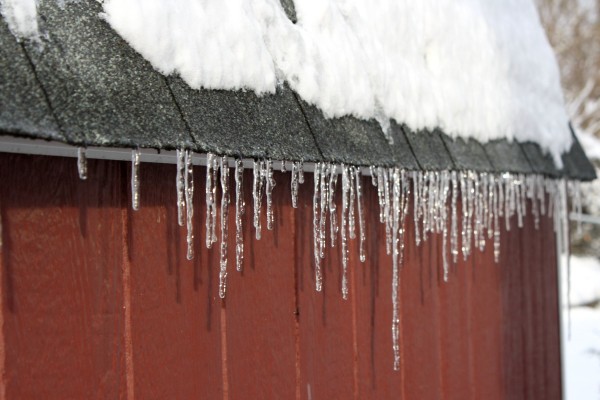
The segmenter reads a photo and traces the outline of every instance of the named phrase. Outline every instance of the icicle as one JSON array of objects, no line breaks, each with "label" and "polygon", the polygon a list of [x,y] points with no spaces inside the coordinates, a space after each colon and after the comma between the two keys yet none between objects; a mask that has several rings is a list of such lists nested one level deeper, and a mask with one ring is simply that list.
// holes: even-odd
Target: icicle
[{"label": "icicle", "polygon": [[449,175],[448,171],[442,171],[441,176],[441,189],[440,191],[441,197],[439,201],[440,209],[441,213],[440,217],[442,230],[442,252],[444,277],[444,281],[447,282],[448,280],[449,269],[448,254],[448,209],[446,203],[448,195],[450,182],[449,179]]},{"label": "icicle", "polygon": [[321,259],[319,250],[320,230],[320,222],[319,217],[320,213],[319,209],[320,199],[320,179],[322,164],[320,163],[315,163],[313,176],[314,180],[313,207],[313,248],[315,267],[315,271],[316,291],[322,291],[322,282]]},{"label": "icicle", "polygon": [[[582,215],[582,206],[581,189],[581,185],[580,181],[569,181],[568,184],[569,194],[572,200],[572,208],[574,213],[578,215]],[[581,220],[579,217],[577,220],[577,234],[581,236],[582,230]]]},{"label": "icicle", "polygon": [[536,193],[538,189],[537,180],[537,175],[527,176],[525,183],[526,183],[526,190],[527,198],[529,198],[531,202],[532,210],[532,214],[534,218],[534,225],[536,230],[539,229],[539,225],[540,219],[537,199],[538,197]]},{"label": "icicle", "polygon": [[242,217],[245,212],[245,205],[243,191],[243,180],[244,172],[243,161],[240,159],[235,159],[235,173],[236,195],[236,211],[235,215],[236,223],[236,271],[241,272],[243,268],[244,247],[243,238],[243,232]]},{"label": "icicle", "polygon": [[488,238],[492,240],[494,233],[494,216],[496,211],[494,207],[494,203],[497,196],[496,189],[496,176],[492,174],[488,174],[488,179],[488,223],[487,227],[488,231]]},{"label": "icicle", "polygon": [[267,230],[273,230],[274,220],[272,193],[274,187],[276,183],[273,177],[272,160],[266,160],[263,165],[264,169],[263,170],[265,184],[266,200],[266,206]]},{"label": "icicle", "polygon": [[463,214],[462,227],[462,250],[465,261],[471,253],[471,242],[473,230],[473,226],[472,222],[473,218],[475,202],[474,178],[474,174],[471,171],[467,172],[461,172],[461,190]]},{"label": "icicle", "polygon": [[389,173],[387,169],[381,168],[382,172],[383,182],[383,204],[384,210],[383,212],[385,225],[386,237],[386,250],[387,254],[391,254],[392,238],[391,230],[392,228],[391,201],[390,203],[390,182]]},{"label": "icicle", "polygon": [[487,227],[488,222],[487,219],[489,211],[488,206],[488,192],[487,194],[488,187],[487,178],[487,174],[483,173],[478,175],[479,185],[479,208],[478,212],[479,226],[478,239],[479,237],[478,247],[481,252],[483,252],[485,248],[486,241],[485,240],[485,230]]},{"label": "icicle", "polygon": [[[553,218],[555,211],[555,202],[556,192],[557,190],[555,181],[551,179],[548,179],[545,181],[546,191],[548,194],[549,199],[548,206],[548,217],[549,217]],[[556,229],[556,223],[555,225],[555,231]]]},{"label": "icicle", "polygon": [[262,170],[262,162],[254,160],[253,165],[253,225],[255,229],[255,236],[257,240],[261,240],[261,228],[260,217],[262,202],[263,175]]},{"label": "icicle", "polygon": [[421,181],[421,173],[416,171],[412,171],[413,191],[413,216],[415,231],[415,241],[417,246],[421,245],[420,244],[419,223],[419,217],[420,205],[419,205]]},{"label": "icicle", "polygon": [[359,168],[356,168],[355,171],[356,194],[357,196],[357,207],[359,227],[359,255],[360,261],[364,263],[366,261],[365,246],[366,237],[365,228],[365,221],[363,207],[362,194],[361,173]]},{"label": "icicle", "polygon": [[494,227],[494,231],[493,235],[494,243],[493,247],[494,251],[494,259],[496,263],[499,263],[500,257],[500,222],[499,218],[502,214],[503,193],[502,190],[502,181],[500,177],[496,177],[494,187],[495,192],[493,210],[494,208],[494,218],[493,223]]},{"label": "icicle", "polygon": [[177,163],[176,186],[177,195],[177,199],[178,221],[179,226],[184,226],[185,220],[184,214],[185,210],[185,188],[184,177],[186,172],[185,157],[185,150],[176,150]]},{"label": "icicle", "polygon": [[459,252],[458,245],[458,224],[457,207],[458,185],[457,172],[452,170],[450,179],[451,179],[452,190],[451,211],[451,230],[450,245],[453,262],[457,264]]},{"label": "icicle", "polygon": [[467,246],[467,227],[466,229],[468,210],[467,193],[466,176],[466,172],[460,172],[459,177],[461,200],[462,217],[461,230],[461,248],[463,255],[463,259],[466,260],[468,255]]},{"label": "icicle", "polygon": [[480,236],[482,223],[481,216],[482,207],[481,204],[480,179],[480,175],[474,172],[473,173],[473,178],[474,188],[473,186],[474,194],[474,222],[473,229],[474,247],[479,249],[480,243]]},{"label": "icicle", "polygon": [[303,184],[304,182],[304,168],[303,163],[302,161],[298,163],[298,169],[297,167],[298,175],[298,182],[299,184]]},{"label": "icicle", "polygon": [[432,172],[424,172],[423,183],[422,208],[423,219],[422,224],[422,232],[423,236],[421,240],[426,241],[431,228],[431,220],[432,216],[431,209],[433,206],[433,201],[432,197],[433,191],[433,183],[432,185],[433,176]]},{"label": "icicle", "polygon": [[283,161],[281,163],[281,167],[280,171],[283,173],[287,172],[286,163],[287,162]]},{"label": "icicle", "polygon": [[338,175],[336,166],[332,166],[332,170],[330,171],[329,178],[328,198],[329,202],[328,206],[330,214],[330,237],[331,247],[335,247],[336,240],[338,229],[336,212],[337,210],[335,202],[335,190],[337,183],[337,179]]},{"label": "icicle", "polygon": [[506,230],[510,232],[510,219],[513,214],[513,198],[514,194],[513,179],[511,175],[506,172],[503,176],[505,187],[504,194],[505,192],[505,210],[504,214],[505,218]]},{"label": "icicle", "polygon": [[523,183],[520,175],[515,179],[514,183],[515,195],[514,193],[516,204],[516,208],[518,223],[518,227],[521,228],[523,227],[523,218],[525,214],[523,203]]},{"label": "icicle", "polygon": [[82,181],[87,179],[87,164],[86,149],[83,147],[79,147],[78,150],[78,161],[77,159],[78,173],[79,177]]},{"label": "icicle", "polygon": [[320,205],[319,228],[319,254],[321,258],[325,257],[326,240],[327,232],[326,226],[328,206],[329,204],[329,175],[331,172],[332,164],[324,164],[321,169],[320,186],[320,199],[321,203]]},{"label": "icicle", "polygon": [[187,241],[187,259],[190,260],[194,258],[193,245],[193,196],[194,188],[192,154],[190,150],[185,150],[184,160],[185,166],[184,182],[185,200],[187,230],[186,243]]},{"label": "icicle", "polygon": [[570,254],[569,231],[568,201],[567,194],[567,183],[565,179],[556,181],[557,190],[555,192],[556,199],[555,200],[556,207],[554,219],[555,225],[560,229],[561,249],[567,263],[567,288],[568,336],[570,339],[571,333],[571,275]]},{"label": "icicle", "polygon": [[370,167],[369,165],[369,170],[371,178],[372,185],[375,187],[379,186],[378,185],[378,172],[375,166],[371,165]]},{"label": "icicle", "polygon": [[205,189],[206,199],[206,247],[210,249],[216,241],[216,185],[216,175],[218,167],[217,164],[217,158],[214,154],[208,153],[207,155],[206,178],[206,185]]},{"label": "icicle", "polygon": [[354,206],[355,202],[355,183],[354,181],[356,168],[353,166],[349,167],[348,176],[350,188],[349,195],[348,214],[348,218],[349,238],[356,239],[355,216]]},{"label": "icicle", "polygon": [[377,171],[377,183],[375,186],[377,187],[378,197],[379,208],[380,222],[385,224],[386,220],[385,208],[386,210],[384,191],[384,169],[378,166]]},{"label": "icicle", "polygon": [[398,294],[399,282],[399,259],[398,234],[400,227],[400,178],[397,169],[392,172],[392,196],[393,202],[391,211],[392,217],[392,305],[392,338],[394,361],[394,370],[398,370],[400,361],[399,332],[399,324],[400,320],[399,313],[399,298]]},{"label": "icicle", "polygon": [[293,208],[298,208],[298,201],[299,179],[299,162],[292,162],[291,179],[291,199]]},{"label": "icicle", "polygon": [[342,201],[341,222],[341,226],[340,230],[341,234],[342,282],[342,295],[343,299],[348,299],[348,280],[347,276],[348,262],[348,229],[349,199],[351,184],[349,177],[349,167],[342,165]]},{"label": "icicle", "polygon": [[540,211],[541,215],[545,215],[546,213],[545,200],[546,195],[545,188],[545,180],[543,176],[539,175],[536,178],[536,180],[538,199],[540,203]]},{"label": "icicle", "polygon": [[519,175],[520,189],[520,194],[521,208],[522,216],[525,217],[527,216],[527,207],[526,186],[526,177],[523,173]]},{"label": "icicle", "polygon": [[228,242],[228,216],[229,194],[229,170],[227,157],[223,155],[220,160],[221,193],[220,227],[221,235],[220,258],[219,287],[219,295],[221,299],[225,298],[226,292],[227,266],[228,262],[227,258]]},{"label": "icicle", "polygon": [[132,203],[132,209],[137,211],[139,208],[139,171],[140,157],[140,153],[139,149],[133,149],[131,155],[132,160],[131,181]]}]

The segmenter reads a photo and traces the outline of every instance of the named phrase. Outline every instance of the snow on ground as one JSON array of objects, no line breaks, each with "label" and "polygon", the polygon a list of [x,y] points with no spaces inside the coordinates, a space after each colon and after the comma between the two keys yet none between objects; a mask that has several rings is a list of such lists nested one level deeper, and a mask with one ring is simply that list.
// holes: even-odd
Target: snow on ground
[{"label": "snow on ground", "polygon": [[[571,141],[556,62],[532,0],[294,0],[298,21],[295,25],[286,16],[278,0],[104,0],[102,17],[162,74],[179,74],[192,88],[246,89],[261,94],[273,92],[284,80],[305,100],[316,105],[329,117],[346,115],[377,119],[385,130],[391,119],[406,123],[413,129],[440,127],[453,136],[473,137],[483,142],[491,139],[504,138],[536,141],[553,155],[561,166],[559,155],[570,147]],[[38,27],[30,16],[37,0],[0,0],[4,15],[15,33],[27,36]]]},{"label": "snow on ground", "polygon": [[[565,380],[565,388],[566,400],[600,400],[600,308],[577,307],[571,310],[571,338],[563,337],[563,344],[565,350],[563,363]],[[563,317],[564,333],[568,328],[568,319]]]},{"label": "snow on ground", "polygon": [[[566,290],[566,264],[562,262],[563,326],[563,340],[564,358],[563,362],[566,400],[600,400],[600,306],[592,307],[584,307],[579,305],[600,301],[600,262],[597,258],[589,257],[571,256],[571,303],[574,307],[570,310],[570,319],[567,311]],[[568,339],[569,325],[569,318],[571,337]]]}]

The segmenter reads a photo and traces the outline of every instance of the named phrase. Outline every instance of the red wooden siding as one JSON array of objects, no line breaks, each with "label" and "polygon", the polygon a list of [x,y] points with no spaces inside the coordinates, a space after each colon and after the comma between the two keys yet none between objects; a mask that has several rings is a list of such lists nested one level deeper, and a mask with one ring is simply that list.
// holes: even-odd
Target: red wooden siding
[{"label": "red wooden siding", "polygon": [[263,220],[263,239],[255,242],[251,213],[251,172],[246,172],[245,258],[243,274],[235,271],[235,245],[233,217],[230,223],[229,279],[226,302],[218,299],[218,246],[205,250],[204,168],[195,167],[195,260],[185,260],[185,229],[177,225],[175,166],[141,164],[141,209],[135,212],[130,209],[129,163],[89,160],[88,181],[78,180],[75,159],[0,154],[1,275],[0,396],[10,399],[192,399],[560,399],[561,391],[556,259],[551,221],[544,218],[537,232],[529,215],[522,230],[502,231],[501,264],[494,264],[492,245],[452,267],[448,284],[442,281],[441,240],[434,236],[417,248],[414,243],[412,217],[407,219],[408,228],[405,264],[400,274],[402,370],[394,372],[391,335],[391,258],[385,254],[383,225],[379,224],[376,192],[366,180],[363,184],[367,206],[367,263],[358,263],[358,243],[350,241],[350,295],[347,301],[341,299],[339,248],[331,250],[324,261],[325,291],[315,292],[312,259],[312,183],[310,173],[300,192],[299,209],[291,208],[289,177],[275,172],[275,230],[267,231]]}]

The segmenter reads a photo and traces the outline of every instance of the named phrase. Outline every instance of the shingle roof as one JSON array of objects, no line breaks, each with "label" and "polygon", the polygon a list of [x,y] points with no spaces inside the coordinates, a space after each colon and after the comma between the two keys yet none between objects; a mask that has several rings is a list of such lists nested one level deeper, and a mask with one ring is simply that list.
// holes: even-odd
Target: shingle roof
[{"label": "shingle roof", "polygon": [[[481,144],[473,140],[453,139],[438,130],[413,133],[407,126],[393,123],[390,129],[394,144],[389,143],[376,121],[366,121],[351,117],[328,119],[315,107],[304,102],[286,85],[279,87],[276,94],[259,97],[252,92],[215,90],[193,90],[178,77],[166,77],[156,71],[99,17],[101,6],[98,2],[79,2],[62,7],[51,1],[40,2],[41,28],[47,35],[42,46],[31,42],[18,42],[0,18],[0,133],[13,135],[56,140],[75,145],[154,148],[163,149],[188,148],[196,151],[254,158],[313,161],[328,161],[359,165],[395,165],[410,169],[467,169],[489,172],[541,173],[550,176],[564,176],[588,181],[595,178],[594,169],[576,139],[572,149],[563,155],[564,170],[557,171],[551,158],[534,143],[519,143],[502,140]],[[295,13],[290,2],[282,1],[286,12],[294,19]]]}]

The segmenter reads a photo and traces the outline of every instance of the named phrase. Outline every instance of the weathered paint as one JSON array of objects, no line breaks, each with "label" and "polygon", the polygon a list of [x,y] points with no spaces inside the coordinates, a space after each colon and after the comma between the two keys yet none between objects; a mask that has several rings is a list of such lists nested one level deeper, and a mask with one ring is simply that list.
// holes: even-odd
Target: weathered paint
[{"label": "weathered paint", "polygon": [[[312,184],[309,173],[301,189],[298,209],[291,208],[288,177],[276,172],[274,232],[263,229],[263,239],[254,241],[249,206],[244,219],[245,254],[243,274],[234,271],[234,234],[230,235],[229,279],[226,302],[218,299],[218,248],[204,249],[204,168],[195,167],[195,260],[185,260],[185,229],[177,225],[175,165],[141,164],[141,208],[136,213],[130,209],[129,164],[120,162],[90,160],[87,181],[78,180],[75,159],[0,154],[0,215],[2,223],[0,349],[0,392],[7,398],[31,399],[156,398],[246,399],[250,398],[353,399],[559,399],[561,390],[556,259],[551,221],[543,217],[539,232],[528,215],[524,230],[503,231],[501,264],[494,264],[492,246],[451,268],[449,283],[443,283],[441,267],[441,240],[434,236],[419,247],[414,245],[412,218],[407,219],[406,261],[400,276],[402,370],[394,372],[391,345],[391,258],[385,254],[383,225],[379,224],[376,193],[366,179],[367,263],[359,263],[357,243],[350,241],[350,298],[341,300],[339,246],[329,251],[324,262],[325,284],[323,293],[315,293],[312,260]],[[251,172],[246,172],[245,203],[251,205]]]}]

